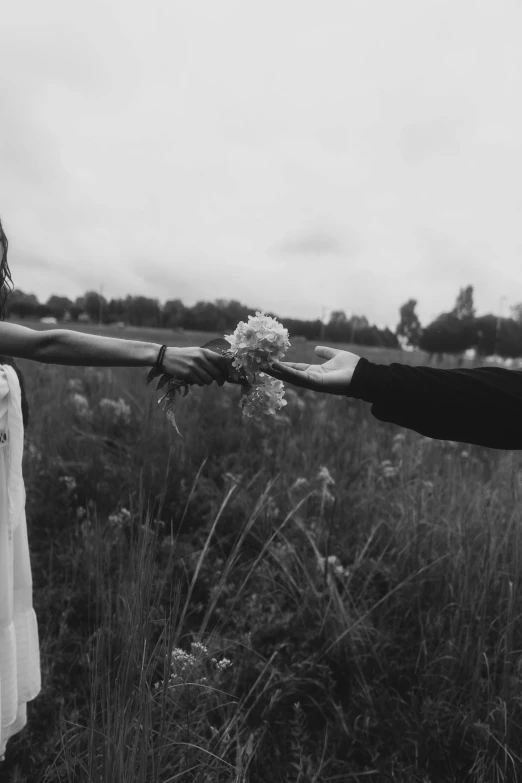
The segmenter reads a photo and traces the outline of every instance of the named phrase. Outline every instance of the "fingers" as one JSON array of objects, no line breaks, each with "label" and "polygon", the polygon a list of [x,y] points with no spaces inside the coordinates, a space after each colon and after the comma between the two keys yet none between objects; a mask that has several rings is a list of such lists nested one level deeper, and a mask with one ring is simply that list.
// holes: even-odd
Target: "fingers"
[{"label": "fingers", "polygon": [[172,349],[176,351],[175,355],[177,368],[170,370],[171,373],[181,377],[189,383],[201,386],[205,385],[209,385],[216,381],[220,386],[223,385],[227,377],[227,360],[219,354],[210,350],[195,347],[186,349]]},{"label": "fingers", "polygon": [[[277,379],[291,383],[299,387],[317,391],[323,390],[324,380],[324,375],[313,371],[294,369],[285,362],[283,366],[278,363],[281,369],[273,372],[266,371]],[[270,369],[275,370],[275,366]]]},{"label": "fingers", "polygon": [[312,365],[305,363],[283,362],[274,362],[272,366],[273,369],[283,371],[287,368],[289,368],[301,371],[307,371]]},{"label": "fingers", "polygon": [[201,349],[205,360],[204,369],[220,386],[223,385],[228,376],[228,362],[223,356],[209,349]]},{"label": "fingers", "polygon": [[329,359],[334,357],[341,352],[340,349],[337,349],[325,346],[316,346],[315,351],[316,355],[322,358]]},{"label": "fingers", "polygon": [[214,379],[204,368],[200,367],[195,367],[193,372],[197,380],[197,385],[201,386],[205,385],[209,385],[213,383]]}]

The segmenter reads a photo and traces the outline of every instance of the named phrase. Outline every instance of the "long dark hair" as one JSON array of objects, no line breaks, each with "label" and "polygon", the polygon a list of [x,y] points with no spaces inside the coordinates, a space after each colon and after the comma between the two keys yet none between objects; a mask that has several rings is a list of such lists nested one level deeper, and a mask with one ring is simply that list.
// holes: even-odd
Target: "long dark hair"
[{"label": "long dark hair", "polygon": [[7,257],[8,251],[8,240],[2,226],[1,219],[0,222],[0,251],[1,255],[0,268],[0,320],[5,320],[5,307],[7,298],[9,293],[13,287],[13,283]]},{"label": "long dark hair", "polygon": [[[1,254],[0,267],[0,320],[4,321],[6,313],[6,301],[9,294],[13,287],[13,283],[7,257],[8,247],[8,241],[0,219],[0,250]],[[22,411],[24,426],[26,428],[29,421],[29,409],[26,395],[24,378],[13,357],[0,355],[0,364],[10,364],[15,370],[19,379],[21,390]]]}]

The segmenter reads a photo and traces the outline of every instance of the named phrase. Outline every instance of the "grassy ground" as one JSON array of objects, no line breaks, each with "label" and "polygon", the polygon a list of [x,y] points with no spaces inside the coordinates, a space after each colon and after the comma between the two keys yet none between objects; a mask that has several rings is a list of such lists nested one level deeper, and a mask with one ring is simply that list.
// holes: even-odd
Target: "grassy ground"
[{"label": "grassy ground", "polygon": [[[208,782],[445,781],[487,783],[522,780],[521,683],[521,454],[434,441],[374,420],[363,402],[287,390],[288,407],[262,425],[241,418],[237,387],[195,389],[178,406],[179,439],[157,407],[155,391],[145,385],[146,370],[55,367],[20,361],[26,376],[31,409],[24,464],[35,605],[39,621],[43,685],[41,694],[29,705],[29,726],[9,742],[1,781],[163,783],[169,781]],[[202,344],[208,335],[138,332],[143,340]],[[425,362],[425,357],[366,350],[375,361]],[[313,355],[313,347],[299,342],[293,349],[296,360]]]}]

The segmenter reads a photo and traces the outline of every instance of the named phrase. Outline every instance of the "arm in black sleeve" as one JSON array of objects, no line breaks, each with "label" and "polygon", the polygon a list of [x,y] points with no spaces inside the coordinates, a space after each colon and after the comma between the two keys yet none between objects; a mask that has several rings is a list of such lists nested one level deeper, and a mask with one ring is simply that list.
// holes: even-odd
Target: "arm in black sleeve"
[{"label": "arm in black sleeve", "polygon": [[446,370],[420,366],[414,367],[400,364],[376,365],[361,357],[357,365],[347,395],[372,403],[371,413],[379,420],[394,423],[432,438],[456,441],[500,449],[522,449],[522,372],[495,367],[488,367]]}]

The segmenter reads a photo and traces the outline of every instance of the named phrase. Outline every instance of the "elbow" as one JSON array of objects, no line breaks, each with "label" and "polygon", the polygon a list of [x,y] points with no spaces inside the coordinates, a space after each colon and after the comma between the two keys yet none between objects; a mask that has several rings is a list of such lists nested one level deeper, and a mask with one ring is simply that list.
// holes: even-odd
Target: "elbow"
[{"label": "elbow", "polygon": [[30,354],[25,357],[31,360],[44,363],[48,363],[53,361],[53,357],[56,345],[60,338],[60,332],[63,330],[47,330],[38,332],[31,348]]}]

